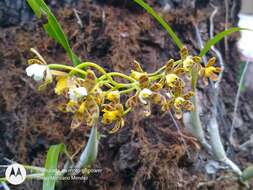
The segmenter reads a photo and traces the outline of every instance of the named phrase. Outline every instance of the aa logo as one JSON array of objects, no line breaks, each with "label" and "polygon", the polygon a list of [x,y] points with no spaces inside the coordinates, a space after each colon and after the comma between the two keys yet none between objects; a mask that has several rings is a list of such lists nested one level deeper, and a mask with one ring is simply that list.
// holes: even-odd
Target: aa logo
[{"label": "aa logo", "polygon": [[26,177],[26,171],[24,167],[22,165],[18,164],[13,164],[9,166],[8,166],[5,172],[5,176],[7,180],[10,184],[17,185],[18,185],[24,182]]}]

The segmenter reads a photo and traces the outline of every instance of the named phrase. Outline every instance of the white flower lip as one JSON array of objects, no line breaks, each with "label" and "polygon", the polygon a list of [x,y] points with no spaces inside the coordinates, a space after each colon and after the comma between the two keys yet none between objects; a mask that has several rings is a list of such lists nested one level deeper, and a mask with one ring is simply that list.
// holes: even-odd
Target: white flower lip
[{"label": "white flower lip", "polygon": [[43,80],[45,77],[47,69],[47,66],[43,65],[35,64],[31,64],[33,65],[28,66],[26,69],[27,76],[31,77],[36,81],[38,82]]},{"label": "white flower lip", "polygon": [[73,88],[69,89],[68,95],[69,93],[69,98],[73,101],[77,101],[82,98],[88,95],[87,91],[85,87],[76,87],[78,88]]},{"label": "white flower lip", "polygon": [[147,101],[145,99],[149,97],[151,95],[152,95],[153,92],[150,90],[146,88],[144,88],[144,89],[140,91],[139,96],[138,96],[141,103],[146,104],[147,104]]}]

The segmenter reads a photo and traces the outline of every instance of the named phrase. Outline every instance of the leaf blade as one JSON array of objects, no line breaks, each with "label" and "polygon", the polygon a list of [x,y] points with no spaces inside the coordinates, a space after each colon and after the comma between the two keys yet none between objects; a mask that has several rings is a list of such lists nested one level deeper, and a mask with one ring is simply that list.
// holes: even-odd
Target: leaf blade
[{"label": "leaf blade", "polygon": [[211,39],[207,42],[201,51],[199,55],[201,57],[203,57],[212,47],[212,46],[216,44],[225,37],[231,35],[231,34],[242,30],[246,30],[253,31],[250,29],[237,27],[233,27],[231,28],[230,28],[221,32],[216,35]]},{"label": "leaf blade", "polygon": [[183,46],[183,44],[179,38],[173,30],[165,20],[154,11],[152,7],[151,7],[146,3],[142,0],[133,0],[143,8],[158,21],[161,25],[168,33],[174,42],[178,47],[180,50]]},{"label": "leaf blade", "polygon": [[66,146],[63,144],[57,144],[59,145],[54,145],[50,146],[49,150],[48,151],[45,166],[46,171],[45,171],[44,175],[43,186],[43,190],[54,190],[56,182],[56,173],[58,162],[59,156],[61,152],[66,152]]},{"label": "leaf blade", "polygon": [[80,169],[81,168],[85,167],[90,166],[95,162],[98,154],[98,149],[100,137],[97,127],[98,126],[93,126],[91,131],[89,139],[85,148],[83,152],[80,157],[80,159],[76,166],[76,168]]},{"label": "leaf blade", "polygon": [[40,18],[43,16],[42,15],[46,14],[48,22],[49,23],[44,24],[44,29],[46,30],[50,37],[51,37],[63,47],[67,53],[74,65],[78,65],[80,62],[80,61],[76,55],[73,52],[70,46],[66,36],[63,31],[62,27],[61,26],[54,15],[46,4],[43,0],[27,0],[28,3],[34,12],[36,16],[36,17]]}]

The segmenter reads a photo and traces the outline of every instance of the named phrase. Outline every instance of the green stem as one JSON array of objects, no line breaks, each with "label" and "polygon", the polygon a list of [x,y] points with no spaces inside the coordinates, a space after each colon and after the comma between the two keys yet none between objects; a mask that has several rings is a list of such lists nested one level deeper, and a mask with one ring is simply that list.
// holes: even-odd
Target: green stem
[{"label": "green stem", "polygon": [[174,66],[178,66],[183,62],[180,58],[180,60],[174,62]]},{"label": "green stem", "polygon": [[[160,68],[156,71],[152,73],[149,73],[148,76],[153,76],[158,74],[163,71],[166,67],[166,65],[164,65],[164,66]],[[180,64],[181,62],[182,64],[182,60],[179,60],[174,62],[174,66],[176,66]]]},{"label": "green stem", "polygon": [[120,91],[120,94],[126,94],[131,92],[136,89],[138,88],[135,86],[134,87],[124,90]]},{"label": "green stem", "polygon": [[[86,67],[94,67],[95,68],[103,74],[107,74],[105,70],[100,66],[94,63],[90,62],[84,62],[75,67],[78,69],[82,69]],[[73,72],[69,73],[72,74],[72,73]]]},{"label": "green stem", "polygon": [[[117,86],[119,84],[113,80],[111,76],[112,75],[110,75],[100,66],[94,63],[90,62],[85,62],[80,64],[75,68],[82,69],[86,67],[92,67],[96,69],[103,74],[104,78],[108,78],[108,79],[113,85]],[[72,72],[69,74],[73,74],[73,72]]]},{"label": "green stem", "polygon": [[123,115],[124,115],[128,114],[131,110],[133,108],[128,108],[124,111]]},{"label": "green stem", "polygon": [[[75,72],[77,72],[81,74],[85,75],[88,73],[85,71],[80,69],[82,68],[90,66],[95,68],[101,72],[104,75],[99,78],[98,77],[98,82],[103,80],[107,78],[108,78],[109,82],[117,88],[123,88],[134,85],[132,84],[134,82],[136,83],[138,82],[134,79],[124,74],[116,72],[106,73],[106,72],[103,68],[96,64],[91,62],[85,62],[80,64],[76,67],[73,67],[60,64],[50,64],[49,63],[48,68],[53,69],[62,69],[71,70],[70,74],[72,74]],[[130,81],[131,83],[127,84],[123,83],[119,83],[115,81],[111,78],[113,76],[118,76],[126,79]]]},{"label": "green stem", "polygon": [[[131,77],[128,76],[124,74],[117,72],[111,72],[106,75],[111,76],[116,76],[124,78],[130,81],[131,82],[136,82],[136,80]],[[106,76],[102,76],[98,79],[100,80],[103,80]]]},{"label": "green stem", "polygon": [[[131,82],[135,82],[135,80],[128,76],[121,73],[114,72],[108,73],[100,66],[94,63],[90,62],[85,62],[80,64],[75,68],[82,69],[86,67],[93,67],[95,68],[103,74],[103,76],[101,76],[98,80],[98,82],[106,78],[110,81],[110,83],[119,88],[122,87],[128,86],[126,85],[128,84],[120,83],[119,83],[113,80],[112,76],[119,76],[123,78],[125,78],[131,81]],[[72,71],[70,74],[73,73]]]},{"label": "green stem", "polygon": [[164,66],[160,68],[156,71],[152,73],[149,73],[148,76],[153,76],[158,74],[163,71],[166,67],[167,66]]},{"label": "green stem", "polygon": [[109,77],[118,76],[124,78],[132,82],[133,83],[119,83],[115,81],[112,79],[111,78],[110,83],[116,87],[116,89],[122,88],[131,87],[136,84],[137,84],[137,81],[134,79],[124,74],[116,72],[110,72],[112,73],[107,73],[107,75],[104,75],[99,78],[98,77],[98,82],[104,80],[107,76],[107,79],[109,75]]},{"label": "green stem", "polygon": [[150,82],[156,81],[157,80],[165,76],[165,73],[161,73],[163,74],[156,75],[152,77],[150,77]]},{"label": "green stem", "polygon": [[84,75],[88,74],[85,72],[87,71],[84,71],[80,69],[70,66],[59,64],[50,64],[48,65],[47,65],[49,69],[64,69],[74,71]]}]

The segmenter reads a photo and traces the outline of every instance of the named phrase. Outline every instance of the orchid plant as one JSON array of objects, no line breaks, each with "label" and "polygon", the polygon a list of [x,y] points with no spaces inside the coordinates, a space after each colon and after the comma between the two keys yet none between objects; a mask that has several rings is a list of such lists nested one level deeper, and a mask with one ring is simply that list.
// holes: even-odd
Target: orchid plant
[{"label": "orchid plant", "polygon": [[[217,80],[217,75],[220,71],[220,67],[214,67],[215,59],[211,59],[206,67],[200,64],[201,58],[198,56],[190,56],[185,46],[180,50],[181,59],[176,61],[171,59],[162,67],[152,73],[148,73],[143,70],[138,62],[134,60],[134,67],[129,76],[116,72],[106,72],[103,68],[96,64],[91,62],[84,62],[74,67],[58,64],[47,64],[40,54],[36,50],[32,49],[36,56],[28,61],[29,65],[26,70],[28,76],[41,83],[39,89],[43,88],[54,80],[56,80],[55,93],[60,96],[64,97],[66,101],[59,106],[61,111],[73,113],[73,119],[71,124],[71,128],[75,128],[79,127],[83,124],[87,126],[93,126],[94,119],[94,115],[102,115],[101,123],[107,126],[114,123],[113,128],[108,132],[114,133],[124,126],[124,116],[136,107],[141,106],[145,111],[145,115],[149,115],[151,112],[150,108],[152,103],[160,106],[162,111],[166,111],[173,110],[177,119],[181,119],[183,111],[190,111],[195,108],[190,99],[195,94],[190,89],[186,89],[185,83],[191,79],[192,68],[197,69],[197,74],[207,82],[207,79]],[[121,83],[114,79],[118,77],[125,79],[128,82]],[[126,93],[129,98],[123,103],[121,96]]]}]

